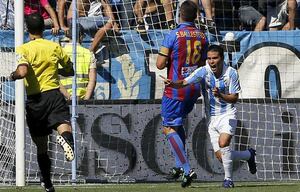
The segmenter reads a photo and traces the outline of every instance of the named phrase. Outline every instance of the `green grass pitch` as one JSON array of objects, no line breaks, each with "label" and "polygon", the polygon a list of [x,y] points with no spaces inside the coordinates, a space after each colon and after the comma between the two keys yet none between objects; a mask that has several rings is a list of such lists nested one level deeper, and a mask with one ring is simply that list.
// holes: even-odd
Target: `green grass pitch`
[{"label": "green grass pitch", "polygon": [[[79,184],[75,186],[57,185],[55,186],[56,192],[120,192],[181,192],[185,191],[190,192],[202,192],[206,191],[217,192],[222,192],[226,191],[235,192],[300,192],[300,182],[239,182],[235,182],[235,188],[226,190],[221,187],[221,183],[217,182],[209,183],[194,182],[190,187],[184,189],[180,187],[180,183],[143,183],[121,184],[99,184],[95,185],[85,184]],[[36,185],[29,185],[29,186],[18,188],[14,187],[0,186],[0,192],[4,191],[13,192],[42,192],[43,190],[40,186]]]}]

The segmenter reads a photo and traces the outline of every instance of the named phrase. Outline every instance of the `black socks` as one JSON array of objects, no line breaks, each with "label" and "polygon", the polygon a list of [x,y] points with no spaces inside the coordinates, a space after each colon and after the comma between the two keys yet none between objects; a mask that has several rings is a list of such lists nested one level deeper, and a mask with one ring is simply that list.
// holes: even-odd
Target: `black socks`
[{"label": "black socks", "polygon": [[72,147],[73,150],[74,148],[74,141],[73,136],[71,132],[66,131],[61,134],[61,135],[68,143],[69,141],[69,143]]},{"label": "black socks", "polygon": [[51,165],[51,161],[47,153],[43,154],[37,154],[37,161],[40,169],[41,177],[41,182],[44,182],[46,188],[49,188],[53,186],[50,177]]}]

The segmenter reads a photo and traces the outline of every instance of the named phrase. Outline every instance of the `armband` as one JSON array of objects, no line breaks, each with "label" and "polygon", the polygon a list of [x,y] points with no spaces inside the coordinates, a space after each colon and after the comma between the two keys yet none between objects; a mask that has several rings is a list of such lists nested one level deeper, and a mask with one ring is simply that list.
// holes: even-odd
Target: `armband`
[{"label": "armband", "polygon": [[165,57],[167,57],[169,56],[160,52],[158,54]]}]

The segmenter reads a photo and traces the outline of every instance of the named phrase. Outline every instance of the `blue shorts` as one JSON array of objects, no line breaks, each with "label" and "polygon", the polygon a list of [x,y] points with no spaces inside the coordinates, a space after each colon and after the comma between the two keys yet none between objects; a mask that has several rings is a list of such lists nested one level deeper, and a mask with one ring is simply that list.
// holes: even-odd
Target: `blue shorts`
[{"label": "blue shorts", "polygon": [[[109,19],[108,17],[98,16],[95,16],[91,17],[80,17],[77,19],[78,23],[82,26],[84,32],[92,38],[94,38],[94,35],[97,33],[98,29],[99,29],[105,25]],[[73,21],[70,18],[68,21],[69,23]]]},{"label": "blue shorts", "polygon": [[162,101],[162,107],[161,105],[162,110],[161,114],[162,118],[162,125],[168,127],[182,126],[183,124],[183,119],[186,118],[187,114],[191,112],[193,108],[193,107],[197,100],[197,97],[194,98],[190,100],[182,101],[177,100],[169,98],[165,96],[163,96]]}]

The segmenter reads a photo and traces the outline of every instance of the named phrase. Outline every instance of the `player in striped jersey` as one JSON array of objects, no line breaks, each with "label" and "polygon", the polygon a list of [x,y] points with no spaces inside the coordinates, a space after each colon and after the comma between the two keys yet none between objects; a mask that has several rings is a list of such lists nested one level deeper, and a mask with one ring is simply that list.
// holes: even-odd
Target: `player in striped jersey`
[{"label": "player in striped jersey", "polygon": [[223,186],[226,188],[230,188],[235,187],[232,180],[233,160],[247,160],[250,172],[254,175],[256,173],[255,150],[251,148],[244,151],[232,151],[230,147],[231,138],[234,135],[237,123],[236,114],[236,109],[234,105],[237,101],[241,89],[237,72],[235,69],[225,64],[224,59],[224,53],[222,47],[216,45],[212,45],[208,48],[207,57],[207,64],[204,66],[196,70],[189,76],[182,80],[172,81],[169,79],[165,79],[165,85],[175,88],[181,88],[193,83],[200,83],[205,105],[205,110],[208,121],[208,129],[213,147],[216,156],[223,164],[225,174]]},{"label": "player in striped jersey", "polygon": [[[158,69],[162,69],[167,68],[168,78],[174,80],[183,79],[189,75],[200,66],[205,64],[206,55],[207,39],[203,32],[195,27],[194,22],[197,16],[198,6],[190,0],[187,1],[183,2],[180,8],[180,23],[178,27],[170,32],[165,38],[159,53],[156,64]],[[164,94],[162,100],[162,119],[163,131],[166,136],[175,159],[175,166],[171,172],[171,178],[176,179],[183,175],[182,187],[187,187],[196,176],[195,172],[190,167],[185,149],[185,131],[183,127],[183,120],[186,116],[193,108],[194,104],[200,95],[200,85],[191,85],[181,89],[175,89],[171,87],[165,87]]]}]

